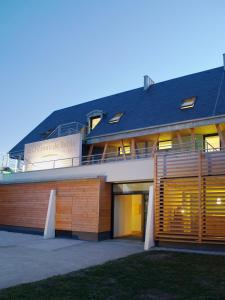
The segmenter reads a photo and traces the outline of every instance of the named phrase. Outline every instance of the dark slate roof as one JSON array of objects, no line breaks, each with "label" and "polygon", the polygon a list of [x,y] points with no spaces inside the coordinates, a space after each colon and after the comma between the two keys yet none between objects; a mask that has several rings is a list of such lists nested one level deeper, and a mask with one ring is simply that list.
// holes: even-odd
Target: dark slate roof
[{"label": "dark slate roof", "polygon": [[[91,137],[96,137],[102,135],[111,134],[148,127],[185,121],[225,114],[225,86],[224,71],[223,67],[217,68],[185,76],[154,84],[145,92],[143,87],[102,98],[55,111],[41,123],[11,150],[10,153],[19,151],[23,151],[24,144],[39,141],[43,139],[42,133],[59,125],[75,121],[85,124],[87,121],[87,114],[93,110],[103,110],[105,116],[101,121],[89,135]],[[196,103],[194,109],[181,110],[180,105],[183,99],[193,96],[197,97]],[[108,123],[109,119],[117,112],[125,112],[119,123],[111,124]]]}]

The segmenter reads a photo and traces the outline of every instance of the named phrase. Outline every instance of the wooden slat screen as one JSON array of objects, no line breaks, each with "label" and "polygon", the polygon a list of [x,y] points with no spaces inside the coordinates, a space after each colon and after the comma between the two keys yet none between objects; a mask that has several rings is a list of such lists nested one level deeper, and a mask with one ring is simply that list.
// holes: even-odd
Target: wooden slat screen
[{"label": "wooden slat screen", "polygon": [[214,242],[225,243],[225,150],[220,150],[222,151],[205,153],[203,152],[165,153],[155,155],[155,239],[160,241],[210,243]]},{"label": "wooden slat screen", "polygon": [[204,178],[204,202],[203,204],[204,208],[203,227],[203,240],[210,242],[221,241],[225,241],[225,176],[209,176]]}]

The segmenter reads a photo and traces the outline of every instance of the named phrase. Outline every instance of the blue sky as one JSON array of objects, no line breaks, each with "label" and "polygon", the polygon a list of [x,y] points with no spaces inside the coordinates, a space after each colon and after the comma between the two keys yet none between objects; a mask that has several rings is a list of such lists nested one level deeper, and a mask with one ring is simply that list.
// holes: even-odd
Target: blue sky
[{"label": "blue sky", "polygon": [[143,81],[143,75],[148,74],[157,82],[215,67],[222,65],[222,55],[225,51],[225,0],[219,0],[116,0],[0,0],[0,107],[1,115],[0,152],[7,151],[53,111],[61,108],[141,86]]}]

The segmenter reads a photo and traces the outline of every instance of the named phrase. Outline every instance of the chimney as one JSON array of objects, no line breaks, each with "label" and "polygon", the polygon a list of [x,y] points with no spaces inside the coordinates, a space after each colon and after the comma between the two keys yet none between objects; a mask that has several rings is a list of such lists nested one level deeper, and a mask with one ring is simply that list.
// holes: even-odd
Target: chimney
[{"label": "chimney", "polygon": [[223,55],[223,65],[225,71],[225,52]]},{"label": "chimney", "polygon": [[148,90],[149,87],[154,84],[154,82],[148,75],[144,75],[144,89],[145,91]]}]

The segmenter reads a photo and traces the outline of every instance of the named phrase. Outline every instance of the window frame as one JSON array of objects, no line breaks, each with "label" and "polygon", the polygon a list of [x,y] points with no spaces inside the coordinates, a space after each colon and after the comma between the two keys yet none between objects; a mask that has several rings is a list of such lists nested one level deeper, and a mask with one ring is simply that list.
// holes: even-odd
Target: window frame
[{"label": "window frame", "polygon": [[[159,151],[163,151],[172,149],[173,145],[173,141],[171,140],[162,140],[164,141],[159,141],[158,143],[158,147],[157,147]],[[161,142],[171,142],[171,147],[170,148],[166,148],[160,149],[159,146]]]},{"label": "window frame", "polygon": [[[181,110],[189,109],[194,108],[194,107],[196,103],[197,97],[195,96],[191,96],[193,97],[189,97],[182,100],[180,107]],[[186,100],[187,101],[191,102],[192,99],[192,104],[187,104],[185,105]]]},{"label": "window frame", "polygon": [[[118,155],[120,156],[125,154],[126,155],[130,155],[131,153],[131,146],[129,145],[125,145],[127,146],[123,146],[124,150],[124,153],[121,146],[118,147]],[[128,149],[129,147],[129,153],[126,153],[126,149]]]},{"label": "window frame", "polygon": [[203,144],[204,142],[203,147],[204,151],[208,153],[208,152],[212,152],[213,151],[208,151],[208,149],[206,149],[206,138],[209,137],[218,136],[219,138],[220,144],[220,148],[216,150],[218,151],[221,151],[222,143],[221,144],[221,139],[218,133],[211,133],[213,134],[208,134],[203,136]]},{"label": "window frame", "polygon": [[117,112],[117,114],[116,112],[112,118],[109,118],[111,119],[107,122],[110,124],[114,124],[119,122],[124,114],[124,112]]},{"label": "window frame", "polygon": [[[102,118],[99,114],[99,116],[95,115],[97,116],[91,116],[89,119],[89,126],[91,132],[100,122]],[[92,124],[93,120],[97,120],[95,119],[99,119],[99,121],[93,128],[93,122]]]}]

